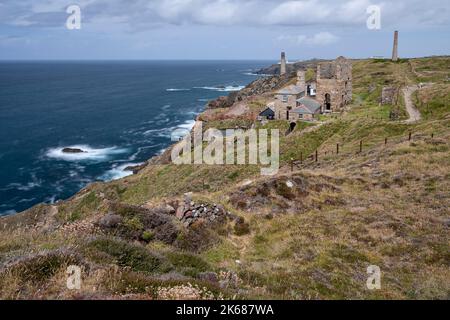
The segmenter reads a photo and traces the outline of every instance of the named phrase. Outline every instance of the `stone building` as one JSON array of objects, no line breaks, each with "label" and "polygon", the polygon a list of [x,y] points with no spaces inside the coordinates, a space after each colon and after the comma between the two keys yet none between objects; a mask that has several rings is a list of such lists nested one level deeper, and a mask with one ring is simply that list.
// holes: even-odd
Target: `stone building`
[{"label": "stone building", "polygon": [[305,71],[297,71],[297,80],[296,84],[293,84],[283,88],[275,93],[275,99],[274,104],[275,118],[282,120],[298,120],[298,115],[292,113],[292,111],[297,105],[297,100],[304,96],[305,96],[306,87],[305,78]]},{"label": "stone building", "polygon": [[317,68],[316,91],[316,99],[321,105],[323,113],[339,112],[343,110],[344,106],[348,104],[352,101],[352,63],[342,56],[331,62],[320,63]]},{"label": "stone building", "polygon": [[298,106],[293,109],[292,113],[297,115],[297,119],[299,120],[303,120],[310,121],[317,119],[321,112],[321,105],[314,99],[310,97],[306,96],[297,100],[297,105]]}]

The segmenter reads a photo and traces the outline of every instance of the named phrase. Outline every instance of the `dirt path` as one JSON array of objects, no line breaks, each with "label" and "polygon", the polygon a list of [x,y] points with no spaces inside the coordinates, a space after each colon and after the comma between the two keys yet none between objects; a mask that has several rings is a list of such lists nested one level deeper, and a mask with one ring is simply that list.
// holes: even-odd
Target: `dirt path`
[{"label": "dirt path", "polygon": [[408,123],[412,123],[421,120],[421,115],[419,111],[414,104],[411,97],[414,92],[418,90],[419,86],[408,86],[403,89],[405,104],[405,106],[407,111],[409,115],[409,119],[404,122]]}]

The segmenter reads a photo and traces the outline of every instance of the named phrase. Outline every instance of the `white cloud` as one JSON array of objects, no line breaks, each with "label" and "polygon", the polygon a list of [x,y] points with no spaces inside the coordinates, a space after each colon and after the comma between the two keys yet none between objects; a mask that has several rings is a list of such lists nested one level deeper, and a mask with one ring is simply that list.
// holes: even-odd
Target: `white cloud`
[{"label": "white cloud", "polygon": [[306,1],[289,1],[282,3],[269,12],[267,16],[267,23],[271,24],[290,25],[299,25],[310,24],[322,20],[331,14],[332,10],[331,7],[320,3],[316,0],[310,0]]},{"label": "white cloud", "polygon": [[[399,28],[403,25],[410,26],[425,25],[450,25],[450,9],[446,0],[429,0],[424,7],[423,0],[399,0],[392,2],[381,0],[292,0],[285,1],[273,0],[125,0],[76,0],[81,4],[83,16],[88,20],[93,20],[98,16],[114,18],[120,16],[123,24],[138,29],[152,28],[156,25],[168,24],[177,25],[191,24],[196,25],[210,25],[275,26],[296,26],[317,25],[330,27],[351,26],[365,28],[365,22],[367,18],[366,8],[373,3],[382,6],[382,19],[383,27],[394,26]],[[6,24],[12,24],[15,20],[17,26],[17,17],[25,17],[18,22],[23,26],[35,25],[58,26],[62,25],[61,21],[47,22],[35,17],[39,14],[48,20],[49,15],[41,14],[60,12],[65,5],[74,2],[70,0],[1,0],[0,21]],[[59,15],[54,15],[55,19],[59,19]]]},{"label": "white cloud", "polygon": [[285,35],[279,36],[277,40],[284,43],[288,42],[289,44],[296,45],[319,46],[324,46],[332,44],[337,42],[340,38],[329,32],[320,32],[311,36],[301,35]]}]

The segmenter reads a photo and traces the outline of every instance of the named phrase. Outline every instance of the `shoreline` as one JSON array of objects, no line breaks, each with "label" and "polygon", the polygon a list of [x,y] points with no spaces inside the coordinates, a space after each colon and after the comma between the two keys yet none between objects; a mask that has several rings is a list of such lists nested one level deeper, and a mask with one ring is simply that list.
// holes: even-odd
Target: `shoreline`
[{"label": "shoreline", "polygon": [[[109,183],[121,180],[137,174],[151,164],[166,163],[168,161],[162,160],[168,151],[169,151],[179,142],[170,141],[167,145],[160,149],[160,151],[146,160],[138,163],[134,163],[130,162],[124,163],[124,159],[119,162],[124,164],[114,165],[100,176],[98,180],[92,180],[69,196],[64,199],[58,199],[49,201],[41,201],[23,210],[19,211],[14,209],[10,209],[0,212],[0,218],[14,216],[28,211],[38,206],[43,205],[51,206],[63,202],[68,201],[87,188],[96,183]],[[99,148],[94,148],[88,145],[72,145],[47,149],[47,157],[61,160],[72,161],[66,159],[80,157],[95,157],[99,156],[96,151],[107,150],[123,150],[119,147]],[[209,105],[213,102],[225,97],[227,100],[229,96],[238,94],[255,81],[254,80],[245,85],[239,86],[239,90],[230,90],[237,87],[208,87],[208,90],[215,90],[221,93],[217,98],[209,99],[205,102],[200,112],[196,113],[192,120],[187,120],[176,126],[170,126],[159,130],[175,130],[179,128],[183,128],[192,132],[198,125],[200,116],[210,109]],[[82,148],[90,150],[82,153],[64,153],[63,150],[68,148]],[[56,198],[53,194],[52,198]]]}]

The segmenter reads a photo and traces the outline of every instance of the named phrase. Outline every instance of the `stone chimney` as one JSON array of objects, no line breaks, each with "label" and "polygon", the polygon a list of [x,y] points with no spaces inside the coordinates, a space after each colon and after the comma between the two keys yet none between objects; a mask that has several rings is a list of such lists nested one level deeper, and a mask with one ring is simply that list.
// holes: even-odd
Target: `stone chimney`
[{"label": "stone chimney", "polygon": [[394,36],[394,43],[393,48],[392,61],[396,62],[397,60],[398,62],[398,31],[395,31]]},{"label": "stone chimney", "polygon": [[297,86],[298,86],[306,90],[306,79],[305,81],[306,75],[306,71],[302,70],[298,70],[300,71],[297,71]]},{"label": "stone chimney", "polygon": [[282,52],[281,55],[280,73],[281,76],[286,74],[286,57],[285,52]]}]

